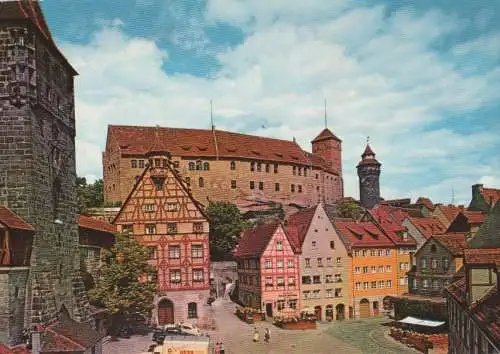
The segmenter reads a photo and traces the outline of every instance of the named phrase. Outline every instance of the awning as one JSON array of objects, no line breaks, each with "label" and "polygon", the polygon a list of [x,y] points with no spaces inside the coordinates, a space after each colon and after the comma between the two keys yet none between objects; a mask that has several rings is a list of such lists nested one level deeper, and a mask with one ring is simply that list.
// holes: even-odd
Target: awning
[{"label": "awning", "polygon": [[398,322],[412,325],[416,325],[430,327],[437,327],[442,325],[446,323],[445,322],[439,321],[425,320],[417,318],[410,316],[398,321]]}]

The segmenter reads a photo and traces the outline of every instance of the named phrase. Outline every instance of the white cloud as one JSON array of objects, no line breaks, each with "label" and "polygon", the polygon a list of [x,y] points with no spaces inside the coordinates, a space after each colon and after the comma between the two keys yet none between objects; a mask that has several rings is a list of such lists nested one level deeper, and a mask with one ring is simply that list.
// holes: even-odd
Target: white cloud
[{"label": "white cloud", "polygon": [[[384,19],[384,7],[349,8],[350,2],[308,1],[293,7],[280,2],[213,0],[207,6],[206,21],[222,21],[243,26],[249,35],[242,44],[217,53],[222,69],[211,79],[185,75],[166,75],[162,69],[163,62],[168,59],[168,53],[158,47],[153,40],[127,37],[122,31],[119,19],[113,21],[114,27],[107,27],[96,33],[88,45],[63,45],[64,51],[80,73],[76,86],[78,146],[78,172],[83,175],[101,175],[100,151],[104,148],[107,124],[154,125],[205,128],[209,126],[209,99],[214,99],[214,115],[217,127],[224,129],[250,129],[257,134],[289,139],[294,136],[305,149],[310,150],[310,141],[323,127],[323,98],[327,97],[329,126],[343,141],[344,175],[347,195],[358,197],[358,185],[355,167],[364,148],[365,137],[370,134],[378,158],[383,164],[382,191],[391,197],[396,197],[426,195],[436,199],[447,199],[453,182],[457,187],[457,197],[469,196],[470,185],[483,178],[496,182],[499,169],[481,170],[481,164],[470,160],[476,153],[497,143],[494,132],[462,134],[453,131],[453,127],[428,129],[429,124],[437,124],[450,113],[469,112],[500,97],[500,69],[496,68],[479,76],[464,75],[457,71],[451,59],[430,50],[431,43],[439,36],[458,29],[456,20],[437,11],[420,15],[402,12]],[[454,49],[457,54],[476,46],[472,41]],[[192,40],[199,45],[206,37],[198,36]],[[409,186],[399,187],[406,178]]]}]

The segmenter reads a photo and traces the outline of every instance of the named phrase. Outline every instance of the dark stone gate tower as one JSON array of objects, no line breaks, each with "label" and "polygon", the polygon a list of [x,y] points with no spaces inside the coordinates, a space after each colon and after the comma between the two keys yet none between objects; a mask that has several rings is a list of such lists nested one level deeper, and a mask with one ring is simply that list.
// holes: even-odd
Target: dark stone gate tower
[{"label": "dark stone gate tower", "polygon": [[[24,320],[24,326],[29,327],[34,324],[46,325],[56,319],[57,312],[64,304],[73,319],[85,322],[88,318],[88,303],[79,271],[78,234],[76,218],[75,122],[73,80],[76,72],[58,49],[52,38],[37,0],[0,2],[0,205],[4,205],[34,227],[33,248],[23,290],[0,297],[0,302],[11,301],[14,295],[20,301],[25,300],[24,319],[13,319],[17,321]],[[22,327],[7,328],[8,333],[3,333],[3,338],[8,338],[8,346],[19,343]]]},{"label": "dark stone gate tower", "polygon": [[381,170],[381,165],[375,158],[375,154],[368,143],[362,156],[361,154],[362,159],[357,166],[357,170],[359,181],[360,201],[362,206],[366,208],[371,208],[380,202],[380,195],[379,178]]}]

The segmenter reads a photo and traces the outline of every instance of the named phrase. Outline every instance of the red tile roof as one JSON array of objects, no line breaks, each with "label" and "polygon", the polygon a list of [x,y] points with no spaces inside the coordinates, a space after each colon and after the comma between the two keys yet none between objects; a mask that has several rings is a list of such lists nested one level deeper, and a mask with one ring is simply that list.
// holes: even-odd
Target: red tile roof
[{"label": "red tile roof", "polygon": [[209,157],[242,158],[299,164],[325,169],[332,173],[327,162],[319,156],[311,158],[311,154],[304,151],[295,142],[290,141],[249,135],[219,130],[215,130],[216,144],[214,138],[214,134],[212,130],[156,127],[125,126],[109,125],[107,134],[119,145],[122,155],[145,155],[151,148],[151,142],[155,140],[156,133],[163,143],[163,148],[175,156],[190,157],[194,158],[201,157]]},{"label": "red tile roof", "polygon": [[451,253],[455,257],[464,255],[464,251],[467,247],[467,241],[465,232],[457,232],[455,233],[449,233],[438,235],[433,235],[432,238],[438,241],[442,245],[448,249]]},{"label": "red tile roof", "polygon": [[436,208],[439,209],[448,221],[451,222],[455,219],[459,212],[461,211],[460,208],[454,205],[437,205]]},{"label": "red tile roof", "polygon": [[338,221],[336,220],[334,226],[340,234],[341,238],[344,242],[346,247],[350,250],[354,247],[392,247],[393,245],[392,241],[375,225],[371,222],[360,222]]},{"label": "red tile roof", "polygon": [[257,225],[244,231],[241,236],[237,247],[234,252],[235,257],[260,257],[265,250],[267,246],[281,224],[279,220],[274,220]]},{"label": "red tile roof", "polygon": [[426,207],[427,209],[432,210],[434,209],[434,205],[430,199],[431,198],[423,197],[419,197],[416,202],[415,204],[420,205],[422,205]]},{"label": "red tile roof", "polygon": [[289,216],[286,223],[286,228],[290,241],[294,246],[294,248],[300,250],[304,241],[305,237],[310,226],[316,211],[317,205],[297,212]]},{"label": "red tile roof", "polygon": [[481,211],[463,211],[463,213],[466,217],[468,221],[469,224],[482,224],[484,221],[486,217],[486,213],[485,213]]},{"label": "red tile roof", "polygon": [[385,208],[378,206],[367,211],[374,221],[382,228],[385,233],[394,244],[400,246],[416,246],[417,244],[415,240],[411,236],[407,234],[407,238],[403,240],[403,237],[399,234],[406,232],[407,228],[402,225],[394,220]]},{"label": "red tile roof", "polygon": [[109,233],[115,233],[116,231],[116,226],[97,219],[83,215],[79,215],[77,220],[79,227],[91,230]]},{"label": "red tile roof", "polygon": [[22,218],[18,216],[8,208],[5,206],[0,205],[0,223],[11,229],[23,230],[30,231],[36,231],[32,225],[26,223]]},{"label": "red tile roof", "polygon": [[324,140],[333,139],[339,141],[341,141],[338,137],[333,134],[328,128],[325,128],[317,137],[312,140],[312,143],[319,142]]},{"label": "red tile roof", "polygon": [[493,287],[480,301],[470,306],[467,303],[467,287],[466,278],[463,277],[444,289],[463,307],[468,308],[468,312],[475,321],[488,335],[496,344],[500,343],[500,294],[497,286]]},{"label": "red tile roof", "polygon": [[481,192],[485,200],[488,204],[489,205],[493,204],[494,206],[500,199],[500,189],[488,188],[482,188]]},{"label": "red tile roof", "polygon": [[395,207],[388,205],[381,204],[376,208],[382,210],[386,213],[398,224],[402,224],[403,221],[409,216],[411,216],[410,211],[404,208]]},{"label": "red tile roof", "polygon": [[424,237],[428,238],[434,235],[442,234],[446,232],[446,229],[442,223],[438,219],[431,217],[420,217],[422,218],[414,217],[409,217],[409,219],[422,234]]},{"label": "red tile roof", "polygon": [[486,265],[493,264],[500,266],[500,248],[469,248],[465,250],[465,260],[467,264],[482,264]]}]

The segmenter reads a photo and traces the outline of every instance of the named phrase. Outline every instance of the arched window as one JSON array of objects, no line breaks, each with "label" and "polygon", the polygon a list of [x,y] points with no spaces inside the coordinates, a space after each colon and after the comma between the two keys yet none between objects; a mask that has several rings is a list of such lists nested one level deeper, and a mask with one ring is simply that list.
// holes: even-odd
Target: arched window
[{"label": "arched window", "polygon": [[255,171],[255,162],[251,162],[250,166],[250,170],[253,171]]},{"label": "arched window", "polygon": [[204,181],[203,177],[199,177],[199,187],[204,187]]},{"label": "arched window", "polygon": [[189,170],[195,170],[195,163],[193,162],[189,162],[188,167]]},{"label": "arched window", "polygon": [[202,170],[202,161],[197,161],[196,164],[196,170]]},{"label": "arched window", "polygon": [[230,164],[230,168],[231,170],[235,170],[236,169],[236,165],[235,161],[231,161]]},{"label": "arched window", "polygon": [[209,163],[208,162],[204,162],[203,165],[203,170],[209,170]]},{"label": "arched window", "polygon": [[197,303],[193,302],[189,302],[191,303],[188,303],[188,319],[195,318],[197,318]]}]

